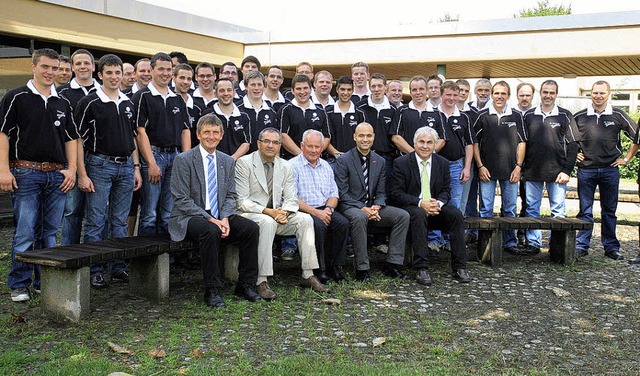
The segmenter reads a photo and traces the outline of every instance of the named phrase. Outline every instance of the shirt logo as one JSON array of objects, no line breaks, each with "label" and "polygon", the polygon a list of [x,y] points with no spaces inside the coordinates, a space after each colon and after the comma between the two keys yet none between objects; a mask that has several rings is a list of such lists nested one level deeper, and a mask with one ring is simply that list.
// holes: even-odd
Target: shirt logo
[{"label": "shirt logo", "polygon": [[605,127],[607,127],[615,125],[615,122],[611,121],[604,121],[603,123]]},{"label": "shirt logo", "polygon": [[513,127],[514,127],[518,124],[515,122],[503,122],[503,124],[510,128]]},{"label": "shirt logo", "polygon": [[557,127],[561,126],[561,124],[557,122],[550,122],[549,125],[552,129]]},{"label": "shirt logo", "polygon": [[234,123],[234,131],[236,131],[244,129],[243,125],[237,120]]},{"label": "shirt logo", "polygon": [[392,121],[391,117],[384,116],[383,118],[385,123],[386,124],[392,123],[390,122]]},{"label": "shirt logo", "polygon": [[180,109],[178,107],[174,107],[172,111],[173,114],[176,114],[180,112]]},{"label": "shirt logo", "polygon": [[54,123],[54,126],[59,127],[61,124],[62,123],[58,120],[57,119]]},{"label": "shirt logo", "polygon": [[133,114],[130,107],[126,107],[125,109],[125,113],[128,119],[131,119],[133,116]]},{"label": "shirt logo", "polygon": [[56,110],[56,115],[58,120],[59,119],[66,118],[66,116],[65,112],[58,110]]},{"label": "shirt logo", "polygon": [[429,117],[428,115],[427,120],[430,124],[430,126],[432,126],[431,124],[435,122],[437,120],[434,117],[430,116]]},{"label": "shirt logo", "polygon": [[313,122],[320,121],[320,119],[317,113],[315,112],[313,112],[311,117],[311,121]]}]

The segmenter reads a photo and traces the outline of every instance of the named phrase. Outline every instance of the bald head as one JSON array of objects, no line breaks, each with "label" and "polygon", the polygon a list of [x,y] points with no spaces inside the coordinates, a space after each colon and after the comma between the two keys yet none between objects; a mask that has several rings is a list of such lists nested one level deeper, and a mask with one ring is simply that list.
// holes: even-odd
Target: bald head
[{"label": "bald head", "polygon": [[363,122],[356,127],[354,134],[354,138],[358,151],[363,155],[368,155],[373,144],[375,136],[373,128],[369,123]]}]

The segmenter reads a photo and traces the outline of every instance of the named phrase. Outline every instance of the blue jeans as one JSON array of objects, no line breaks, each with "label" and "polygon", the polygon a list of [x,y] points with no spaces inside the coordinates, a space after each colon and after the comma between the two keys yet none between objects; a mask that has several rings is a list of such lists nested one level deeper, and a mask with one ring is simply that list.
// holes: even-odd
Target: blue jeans
[{"label": "blue jeans", "polygon": [[77,183],[72,189],[67,192],[64,213],[62,222],[61,239],[61,245],[79,244],[81,239],[82,222],[85,214],[85,203],[86,193],[78,189]]},{"label": "blue jeans", "polygon": [[[543,195],[543,189],[546,185],[552,217],[557,218],[564,218],[566,215],[565,203],[566,191],[566,184],[560,184],[553,181],[525,181],[526,201],[526,217],[540,218],[540,208]],[[529,245],[537,248],[541,248],[542,235],[540,230],[526,230],[526,237]]]},{"label": "blue jeans", "polygon": [[[463,186],[460,180],[460,176],[464,167],[464,162],[462,158],[455,161],[450,161],[450,199],[448,204],[459,209],[463,193]],[[438,244],[444,244],[442,243],[450,244],[449,237],[448,235],[443,236],[440,230],[428,230],[428,242],[435,242]]]},{"label": "blue jeans", "polygon": [[[480,192],[482,203],[480,210],[480,217],[485,218],[490,218],[494,216],[493,212],[496,186],[499,182],[501,189],[502,208],[504,217],[515,217],[518,192],[518,183],[512,183],[508,180],[502,180],[498,181],[492,180],[488,182],[480,181]],[[503,245],[505,248],[517,246],[517,240],[515,230],[503,231]]]},{"label": "blue jeans", "polygon": [[[461,209],[465,217],[479,217],[478,205],[482,206],[482,201],[478,199],[480,192],[478,173],[475,162],[473,160],[470,173],[470,178],[463,187],[463,192],[460,207],[465,209]],[[473,234],[477,236],[478,234],[477,230],[473,229],[471,230],[467,230],[467,233]]]},{"label": "blue jeans", "polygon": [[12,289],[29,287],[32,281],[32,274],[36,273],[32,283],[36,289],[40,289],[39,268],[34,268],[34,264],[23,263],[15,260],[15,254],[41,248],[56,247],[56,237],[63,215],[66,195],[59,187],[65,178],[59,171],[45,172],[23,168],[11,168],[11,172],[15,177],[18,187],[11,195],[15,225],[14,235],[12,243],[12,263],[8,278],[8,285]]},{"label": "blue jeans", "polygon": [[155,152],[154,150],[153,154],[157,164],[161,171],[162,175],[159,183],[151,184],[148,179],[148,164],[142,157],[141,162],[141,173],[143,181],[140,204],[141,208],[139,222],[139,235],[168,234],[168,221],[173,204],[173,200],[170,189],[171,173],[174,160],[178,153],[177,152],[167,153]]},{"label": "blue jeans", "polygon": [[[616,229],[617,219],[616,215],[620,175],[618,167],[609,167],[588,169],[578,168],[578,191],[580,208],[577,218],[591,223],[594,223],[593,214],[593,205],[596,186],[599,187],[601,212],[601,240],[604,247],[605,253],[619,251],[620,244],[616,236]],[[576,246],[576,251],[588,251],[592,234],[592,230],[582,230],[577,233]]]},{"label": "blue jeans", "polygon": [[[104,239],[105,228],[109,229],[106,235],[107,238],[116,238],[127,237],[127,220],[134,188],[133,165],[130,158],[126,163],[119,164],[109,160],[93,155],[86,155],[85,164],[88,177],[92,180],[96,192],[86,193],[86,218],[84,230],[84,242],[87,243],[100,241]],[[108,265],[111,272],[126,268],[123,260],[115,260]],[[91,265],[91,274],[104,272],[102,264]]]}]

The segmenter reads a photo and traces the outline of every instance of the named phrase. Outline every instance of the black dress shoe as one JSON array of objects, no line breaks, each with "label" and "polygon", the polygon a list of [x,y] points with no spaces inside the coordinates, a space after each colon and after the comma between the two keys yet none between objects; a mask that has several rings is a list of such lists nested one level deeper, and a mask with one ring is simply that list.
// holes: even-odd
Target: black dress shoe
[{"label": "black dress shoe", "polygon": [[355,279],[358,281],[367,283],[371,283],[372,281],[370,277],[369,272],[368,270],[356,270],[356,274]]},{"label": "black dress shoe", "polygon": [[91,275],[90,282],[91,286],[95,288],[100,289],[108,287],[108,285],[104,278],[102,274],[96,274],[92,276]]},{"label": "black dress shoe", "polygon": [[629,264],[634,264],[632,265],[640,264],[640,253],[638,256],[634,258],[629,260]]},{"label": "black dress shoe", "polygon": [[388,263],[387,262],[383,270],[383,274],[389,278],[406,279],[407,275],[403,273],[400,269],[400,266],[394,264]]},{"label": "black dress shoe", "polygon": [[624,256],[618,251],[613,251],[611,252],[605,252],[605,256],[611,259],[616,260],[623,260],[624,258]]},{"label": "black dress shoe", "polygon": [[432,280],[427,270],[428,269],[418,269],[417,273],[416,274],[416,280],[419,284],[428,286],[432,284]]},{"label": "black dress shoe", "polygon": [[326,284],[332,281],[331,280],[331,279],[323,269],[317,269],[319,270],[314,270],[314,273],[318,279],[322,284]]},{"label": "black dress shoe", "polygon": [[461,283],[469,283],[470,281],[470,277],[469,277],[466,269],[460,268],[453,272],[453,278],[456,280]]},{"label": "black dress shoe", "polygon": [[130,275],[127,270],[123,269],[121,269],[111,274],[112,281],[113,280],[119,280],[123,282],[128,283],[130,280]]},{"label": "black dress shoe", "polygon": [[245,285],[237,284],[235,288],[234,293],[236,296],[242,297],[251,302],[255,302],[262,299],[261,298],[261,297],[252,286],[244,284]]},{"label": "black dress shoe", "polygon": [[219,294],[217,290],[213,289],[209,290],[206,290],[205,293],[204,297],[204,301],[207,305],[208,306],[214,308],[222,308],[226,307],[226,304],[222,297]]},{"label": "black dress shoe", "polygon": [[334,266],[330,272],[329,273],[330,278],[335,282],[338,283],[345,283],[346,281],[343,271],[342,266]]}]

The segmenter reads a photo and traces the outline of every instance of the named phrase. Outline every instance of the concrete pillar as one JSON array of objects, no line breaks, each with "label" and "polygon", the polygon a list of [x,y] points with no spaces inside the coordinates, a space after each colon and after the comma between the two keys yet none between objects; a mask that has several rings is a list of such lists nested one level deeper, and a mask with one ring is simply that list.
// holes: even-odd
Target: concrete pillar
[{"label": "concrete pillar", "polygon": [[84,267],[77,269],[63,269],[46,266],[42,266],[41,282],[42,286],[41,302],[43,309],[46,313],[51,313],[59,317],[64,317],[73,321],[77,321],[84,317],[88,316],[90,312],[90,276],[89,267]]},{"label": "concrete pillar", "polygon": [[160,301],[169,297],[169,281],[170,277],[169,270],[169,253],[164,253],[159,255],[133,258],[129,262],[130,280],[129,284],[130,292],[135,295],[147,298],[151,300]]}]

